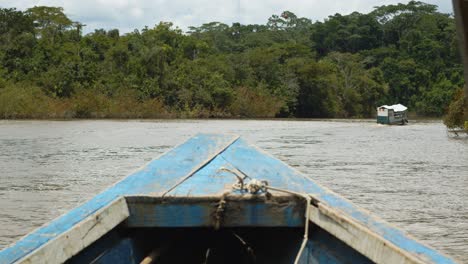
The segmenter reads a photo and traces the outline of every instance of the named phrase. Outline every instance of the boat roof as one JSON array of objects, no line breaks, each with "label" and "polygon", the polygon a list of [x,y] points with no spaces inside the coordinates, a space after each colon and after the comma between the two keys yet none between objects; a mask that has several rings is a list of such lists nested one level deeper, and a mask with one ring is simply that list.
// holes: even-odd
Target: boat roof
[{"label": "boat roof", "polygon": [[401,104],[395,104],[390,106],[388,105],[383,105],[378,108],[381,108],[392,109],[397,112],[406,111],[407,109],[407,107]]},{"label": "boat roof", "polygon": [[[109,206],[127,208],[122,198],[139,196],[154,197],[205,197],[210,196],[221,197],[236,181],[236,177],[228,170],[237,170],[252,178],[267,181],[269,185],[295,192],[308,194],[317,199],[324,208],[331,208],[335,211],[333,218],[341,215],[367,232],[371,238],[379,237],[383,242],[383,247],[394,247],[403,253],[421,261],[412,263],[456,263],[449,258],[407,236],[404,232],[387,224],[382,220],[359,208],[346,199],[319,185],[312,180],[315,172],[309,172],[309,176],[304,175],[284,163],[245,141],[237,135],[199,134],[154,160],[82,205],[74,209],[34,231],[4,250],[0,252],[0,263],[13,263],[17,261],[26,259],[35,252],[62,239],[67,239],[74,236],[71,230],[82,229],[75,235],[84,239],[90,239],[89,234],[103,227],[96,228],[96,223],[90,225],[89,221],[99,218],[95,214],[106,210]],[[118,224],[131,214],[127,209],[117,215],[113,214]],[[75,250],[82,250],[86,245],[82,245]],[[63,241],[55,243],[62,246]],[[285,223],[289,223],[289,219],[284,219]],[[75,242],[70,245],[78,247]],[[114,226],[108,226],[107,230]]]}]

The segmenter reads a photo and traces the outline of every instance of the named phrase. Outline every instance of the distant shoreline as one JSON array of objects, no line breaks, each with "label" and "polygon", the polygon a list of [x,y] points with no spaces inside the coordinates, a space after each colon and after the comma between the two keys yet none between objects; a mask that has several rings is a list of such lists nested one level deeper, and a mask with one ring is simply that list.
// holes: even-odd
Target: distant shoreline
[{"label": "distant shoreline", "polygon": [[459,60],[459,52],[453,44],[457,39],[454,16],[439,12],[437,5],[411,1],[405,4],[375,6],[368,13],[332,14],[323,21],[318,21],[286,11],[272,15],[264,23],[254,24],[210,22],[190,28],[186,33],[168,21],[123,34],[117,29],[99,29],[83,35],[84,24],[67,17],[64,8],[55,6],[36,6],[23,10],[12,8],[0,8],[0,103],[0,119],[64,119],[193,118],[236,118],[310,117],[357,118],[375,116],[376,106],[401,103],[419,114],[439,117],[447,113],[450,103],[463,87],[463,66]]},{"label": "distant shoreline", "polygon": [[[237,121],[319,121],[342,122],[375,122],[375,117],[363,118],[300,118],[294,117],[286,118],[282,117],[274,118],[239,118],[241,117],[223,118],[216,117],[210,118],[199,118],[193,117],[195,118],[15,118],[17,119],[10,118],[4,119],[0,119],[0,121],[88,121],[130,121],[134,120],[149,121],[153,120],[170,121],[197,120],[202,120]],[[442,121],[442,117],[414,117],[409,119],[409,121]]]}]

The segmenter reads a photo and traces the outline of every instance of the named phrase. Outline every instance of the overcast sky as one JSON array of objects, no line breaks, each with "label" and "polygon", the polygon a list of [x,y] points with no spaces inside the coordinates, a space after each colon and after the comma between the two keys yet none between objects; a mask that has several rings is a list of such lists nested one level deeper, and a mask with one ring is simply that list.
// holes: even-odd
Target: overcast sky
[{"label": "overcast sky", "polygon": [[[356,11],[363,13],[371,11],[374,6],[393,4],[400,2],[409,2],[402,0],[282,0],[132,0],[69,0],[65,1],[53,0],[0,0],[0,7],[14,7],[23,10],[36,5],[59,6],[64,7],[66,14],[73,20],[86,24],[84,32],[89,32],[99,28],[109,29],[118,28],[122,34],[147,26],[152,27],[160,21],[169,21],[186,31],[188,26],[198,26],[206,22],[219,21],[230,25],[233,22],[240,22],[244,24],[264,24],[272,14],[279,14],[287,9],[300,17],[306,17],[314,21],[323,19],[335,13],[346,14]],[[437,5],[440,11],[446,13],[452,13],[451,0],[429,0],[425,2]]]}]

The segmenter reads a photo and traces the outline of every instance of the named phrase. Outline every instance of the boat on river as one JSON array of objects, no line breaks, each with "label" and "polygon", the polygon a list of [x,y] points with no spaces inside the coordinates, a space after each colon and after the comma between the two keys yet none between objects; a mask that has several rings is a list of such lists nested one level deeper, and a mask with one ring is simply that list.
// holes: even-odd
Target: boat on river
[{"label": "boat on river", "polygon": [[396,228],[313,181],[314,171],[306,176],[235,135],[199,134],[161,156],[83,204],[32,232],[0,252],[0,263],[272,263],[455,263],[452,259],[417,241]]},{"label": "boat on river", "polygon": [[407,107],[403,105],[399,104],[394,104],[396,105],[387,106],[389,105],[383,105],[377,108],[377,123],[383,124],[387,124],[391,125],[395,124],[404,125],[408,123],[407,114]]}]

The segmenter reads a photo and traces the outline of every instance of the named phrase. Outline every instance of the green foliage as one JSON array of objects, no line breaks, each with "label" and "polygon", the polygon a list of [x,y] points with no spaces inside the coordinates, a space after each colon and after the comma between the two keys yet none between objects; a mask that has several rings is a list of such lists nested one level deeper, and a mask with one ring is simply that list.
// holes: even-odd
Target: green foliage
[{"label": "green foliage", "polygon": [[324,55],[329,52],[333,51],[346,52],[356,52],[362,50],[366,50],[379,47],[382,43],[383,33],[383,28],[378,22],[375,16],[368,14],[362,14],[355,12],[346,16],[338,14],[331,16],[324,22],[317,22],[313,28],[314,32],[311,36],[312,40],[316,43],[316,47],[319,54]]},{"label": "green foliage", "polygon": [[452,102],[450,104],[448,109],[447,114],[444,118],[444,123],[448,128],[453,129],[464,129],[468,131],[467,124],[468,120],[465,120],[464,112],[467,108],[466,106],[468,102],[465,102],[464,93],[463,89],[458,89],[456,92]]},{"label": "green foliage", "polygon": [[33,24],[35,28],[35,32],[37,37],[42,41],[49,41],[53,44],[60,35],[64,34],[66,30],[70,28],[74,24],[63,12],[63,8],[59,7],[35,6],[32,8],[27,9],[26,14],[33,20]]},{"label": "green foliage", "polygon": [[49,110],[49,98],[43,94],[40,88],[23,84],[21,85],[11,85],[7,84],[5,88],[0,88],[0,117],[5,119],[28,118],[40,118],[48,114]]},{"label": "green foliage", "polygon": [[265,87],[259,86],[254,89],[250,89],[245,87],[241,87],[237,88],[236,93],[237,94],[236,99],[234,103],[231,107],[231,113],[236,117],[248,117],[246,118],[261,117],[268,118],[275,117],[280,110],[282,106],[283,102],[279,99],[271,95]]},{"label": "green foliage", "polygon": [[360,56],[355,54],[332,52],[326,58],[334,67],[334,75],[335,81],[329,83],[334,83],[335,90],[338,97],[339,105],[342,107],[341,112],[341,116],[347,117],[352,116],[362,117],[371,115],[380,98],[385,97],[387,92],[387,87],[383,80],[383,74],[379,68],[372,68],[366,69]]},{"label": "green foliage", "polygon": [[72,21],[61,7],[36,6],[23,12],[15,9],[0,8],[0,113],[3,118],[133,118],[185,117],[368,117],[375,114],[375,107],[381,104],[403,103],[421,115],[442,116],[457,88],[463,85],[462,70],[458,55],[454,21],[451,15],[438,13],[436,6],[414,1],[404,4],[380,6],[368,14],[354,13],[347,15],[335,14],[318,23],[288,11],[270,17],[264,25],[211,22],[195,27],[184,33],[167,21],[122,35],[118,30],[95,29],[92,33],[82,35],[83,24]]},{"label": "green foliage", "polygon": [[457,89],[457,87],[447,79],[444,78],[435,83],[432,89],[422,92],[422,96],[420,98],[416,103],[416,109],[419,114],[431,116],[441,116],[447,111],[447,107],[450,103]]},{"label": "green foliage", "polygon": [[73,101],[72,106],[72,110],[75,114],[74,115],[78,118],[92,118],[90,117],[100,118],[105,117],[105,115],[108,111],[109,105],[105,95],[89,90],[81,90],[76,92],[72,98]]},{"label": "green foliage", "polygon": [[332,82],[334,82],[333,67],[330,63],[322,61],[317,62],[310,60],[297,60],[291,63],[291,67],[294,69],[300,89],[299,90],[297,113],[300,116],[315,117],[329,117],[338,116],[342,107],[339,104],[337,92],[334,88],[333,90]]}]

